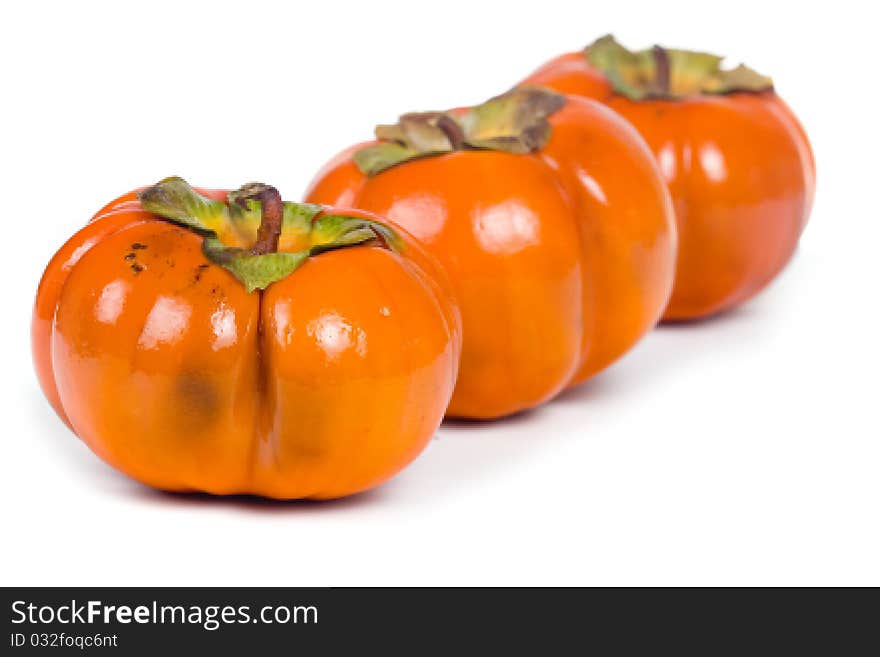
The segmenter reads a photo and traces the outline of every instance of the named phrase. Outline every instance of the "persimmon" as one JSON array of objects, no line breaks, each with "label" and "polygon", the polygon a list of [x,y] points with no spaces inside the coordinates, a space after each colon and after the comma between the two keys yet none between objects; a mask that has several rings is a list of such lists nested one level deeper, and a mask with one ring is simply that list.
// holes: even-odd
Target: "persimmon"
[{"label": "persimmon", "polygon": [[354,146],[332,159],[316,176],[305,196],[309,201],[358,207],[378,214],[409,230],[447,269],[462,310],[464,341],[460,374],[447,415],[470,418],[496,418],[534,407],[613,363],[656,323],[667,303],[674,275],[676,239],[671,199],[650,150],[630,125],[598,102],[537,89],[518,89],[474,107],[450,111],[404,114],[397,124],[376,128],[376,141]]},{"label": "persimmon", "polygon": [[656,155],[674,200],[680,240],[678,265],[673,294],[663,318],[670,320],[687,320],[717,314],[747,301],[770,283],[792,257],[811,210],[815,186],[815,164],[806,133],[790,109],[774,91],[772,80],[742,65],[732,69],[722,69],[723,58],[700,52],[668,49],[657,46],[648,50],[629,51],[607,35],[580,52],[564,54],[544,65],[522,82],[598,100],[617,111],[636,127]]},{"label": "persimmon", "polygon": [[283,202],[274,187],[251,183],[234,192],[198,192],[176,177],[113,201],[59,250],[46,269],[37,293],[32,329],[35,364],[44,392],[60,416],[93,451],[120,471],[150,486],[171,491],[202,491],[214,494],[252,494],[274,498],[334,498],[366,490],[391,476],[419,454],[440,423],[453,389],[460,350],[460,317],[446,275],[406,232],[362,211]]}]

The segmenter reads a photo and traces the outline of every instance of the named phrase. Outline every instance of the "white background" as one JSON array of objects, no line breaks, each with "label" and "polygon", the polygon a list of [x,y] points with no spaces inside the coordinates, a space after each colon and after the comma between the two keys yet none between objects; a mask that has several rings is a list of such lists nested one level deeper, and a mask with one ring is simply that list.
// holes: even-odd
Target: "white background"
[{"label": "white background", "polygon": [[[868,18],[860,3],[727,3],[443,2],[185,3],[152,1],[148,3],[5,3],[0,13],[2,220],[2,414],[0,583],[126,585],[585,584],[880,585],[880,423],[878,419],[878,242],[880,238],[877,95]],[[253,178],[274,184],[295,201],[323,160],[403,112],[474,103],[506,89],[542,62],[610,31],[635,48],[655,43],[717,51],[772,75],[810,133],[818,164],[817,204],[796,258],[770,290],[737,312],[697,325],[659,328],[606,374],[537,411],[495,424],[446,424],[420,459],[387,485],[346,502],[288,504],[171,496],[132,483],[103,464],[58,421],[38,390],[30,359],[28,322],[37,281],[50,256],[99,206],[122,192],[174,173],[208,187],[234,187]]]}]

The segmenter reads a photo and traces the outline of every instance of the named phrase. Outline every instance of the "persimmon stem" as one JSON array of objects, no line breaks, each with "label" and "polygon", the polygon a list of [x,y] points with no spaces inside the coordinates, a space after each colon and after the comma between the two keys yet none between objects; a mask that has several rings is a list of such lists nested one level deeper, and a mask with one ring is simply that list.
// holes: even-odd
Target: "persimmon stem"
[{"label": "persimmon stem", "polygon": [[275,187],[261,183],[249,183],[229,195],[229,200],[236,203],[242,207],[247,209],[247,200],[254,200],[260,202],[261,214],[261,222],[257,232],[256,240],[251,250],[254,255],[262,255],[277,252],[283,221],[283,205],[281,195]]},{"label": "persimmon stem", "polygon": [[657,92],[664,96],[670,95],[671,79],[670,62],[669,55],[666,49],[656,44],[651,50],[655,65],[655,79],[654,81]]},{"label": "persimmon stem", "polygon": [[441,115],[436,122],[437,127],[441,129],[448,139],[453,150],[457,151],[463,149],[465,145],[465,134],[461,127],[455,120],[450,117],[445,115]]}]

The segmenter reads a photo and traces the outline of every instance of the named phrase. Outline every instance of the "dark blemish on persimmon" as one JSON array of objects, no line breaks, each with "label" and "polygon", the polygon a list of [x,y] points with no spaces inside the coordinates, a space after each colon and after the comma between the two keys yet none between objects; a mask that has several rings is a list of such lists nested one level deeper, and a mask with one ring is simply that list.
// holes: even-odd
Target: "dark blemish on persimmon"
[{"label": "dark blemish on persimmon", "polygon": [[217,419],[221,405],[219,396],[215,386],[207,375],[189,372],[178,375],[173,392],[173,404],[175,422],[180,429],[191,431],[200,431]]},{"label": "dark blemish on persimmon", "polygon": [[130,265],[131,270],[133,271],[135,275],[136,275],[140,273],[145,269],[143,266],[136,262],[132,262]]},{"label": "dark blemish on persimmon", "polygon": [[198,283],[201,279],[204,272],[210,265],[206,263],[198,265],[195,269],[194,283]]},{"label": "dark blemish on persimmon", "polygon": [[129,252],[131,253],[127,253],[124,257],[124,260],[129,261],[133,260],[136,258],[136,254],[133,252]]},{"label": "dark blemish on persimmon", "polygon": [[136,242],[131,245],[132,249],[136,250],[140,250],[147,249],[147,245],[140,243]]}]

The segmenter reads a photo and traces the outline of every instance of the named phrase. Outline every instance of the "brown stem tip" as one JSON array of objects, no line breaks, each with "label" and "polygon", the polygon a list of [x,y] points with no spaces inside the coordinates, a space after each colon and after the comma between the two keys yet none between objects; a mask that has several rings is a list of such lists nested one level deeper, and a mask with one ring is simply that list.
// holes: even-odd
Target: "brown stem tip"
[{"label": "brown stem tip", "polygon": [[229,201],[247,209],[249,200],[260,202],[261,212],[261,222],[257,232],[256,240],[251,250],[254,255],[263,255],[276,252],[277,250],[283,222],[283,203],[280,194],[276,188],[262,183],[250,183],[243,186],[238,190],[229,194]]},{"label": "brown stem tip", "polygon": [[466,141],[466,137],[462,128],[452,117],[441,114],[436,121],[437,127],[441,129],[449,141],[453,150],[458,151],[464,148]]},{"label": "brown stem tip", "polygon": [[667,50],[659,45],[655,45],[651,50],[655,66],[655,78],[654,82],[657,93],[663,96],[669,95],[671,88],[671,71],[669,54]]}]

